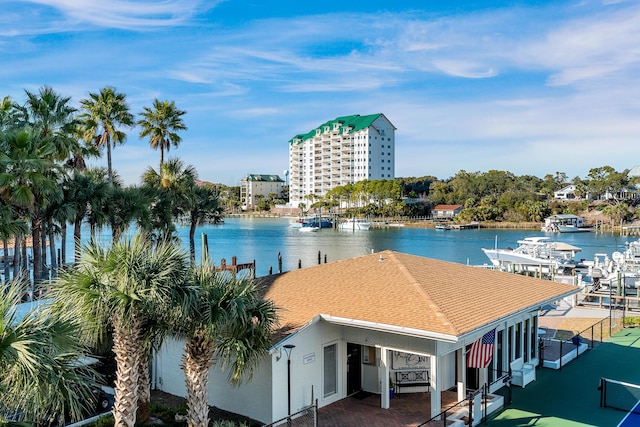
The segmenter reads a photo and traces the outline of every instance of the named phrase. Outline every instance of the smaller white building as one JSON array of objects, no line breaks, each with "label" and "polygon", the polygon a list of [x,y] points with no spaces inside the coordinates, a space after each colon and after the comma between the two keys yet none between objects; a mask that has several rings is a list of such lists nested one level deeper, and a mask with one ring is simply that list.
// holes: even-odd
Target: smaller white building
[{"label": "smaller white building", "polygon": [[575,185],[570,185],[565,187],[560,190],[554,192],[554,199],[559,200],[573,200],[578,199],[575,194],[576,189]]},{"label": "smaller white building", "polygon": [[[389,391],[392,380],[398,393],[428,392],[430,412],[425,417],[438,415],[442,409],[441,393],[454,389],[461,400],[487,383],[490,393],[504,386],[512,362],[535,366],[539,363],[538,330],[538,311],[544,305],[580,292],[578,287],[524,276],[493,271],[390,251],[385,251],[260,278],[265,298],[272,300],[279,309],[280,326],[270,353],[265,357],[250,381],[237,388],[227,385],[227,373],[214,366],[210,372],[208,394],[211,405],[267,423],[287,417],[290,405],[292,414],[318,399],[318,407],[324,407],[360,391],[379,394],[382,409],[393,405]],[[172,394],[185,396],[184,375],[180,368],[183,342],[167,341],[153,359],[153,382],[155,387]],[[494,334],[490,363],[483,368],[474,367],[469,361],[471,347],[489,333]],[[410,383],[399,384],[406,376]]]},{"label": "smaller white building", "polygon": [[257,205],[261,196],[266,198],[270,194],[275,194],[279,196],[282,196],[285,181],[281,179],[278,175],[256,174],[249,174],[241,181],[240,188],[240,199],[243,209],[250,209]]}]

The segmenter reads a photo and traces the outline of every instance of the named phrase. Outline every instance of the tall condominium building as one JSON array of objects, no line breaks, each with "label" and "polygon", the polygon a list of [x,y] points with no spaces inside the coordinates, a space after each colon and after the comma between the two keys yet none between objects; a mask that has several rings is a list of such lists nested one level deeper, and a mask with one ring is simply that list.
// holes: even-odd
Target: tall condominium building
[{"label": "tall condominium building", "polygon": [[290,173],[289,190],[290,204],[296,205],[302,202],[309,203],[307,195],[312,194],[321,197],[333,188],[364,180],[394,179],[395,175],[395,128],[383,113],[363,116],[355,115],[340,117],[325,123],[305,134],[296,135],[289,142],[290,146],[289,175]]}]

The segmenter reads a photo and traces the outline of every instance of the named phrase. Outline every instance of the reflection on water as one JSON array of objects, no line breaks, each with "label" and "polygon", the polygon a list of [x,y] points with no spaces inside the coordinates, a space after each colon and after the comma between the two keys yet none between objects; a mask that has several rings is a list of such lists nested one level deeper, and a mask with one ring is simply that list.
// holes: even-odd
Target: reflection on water
[{"label": "reflection on water", "polygon": [[[615,251],[625,250],[625,242],[634,241],[636,237],[594,233],[552,234],[527,230],[440,230],[420,228],[398,227],[360,231],[325,229],[318,232],[302,233],[292,226],[294,219],[280,218],[227,218],[223,225],[205,225],[196,230],[196,260],[201,260],[202,242],[202,233],[206,233],[211,257],[217,266],[224,257],[229,265],[235,255],[239,264],[256,260],[257,276],[267,275],[271,266],[273,273],[278,271],[278,252],[282,255],[284,272],[298,268],[298,260],[305,267],[317,265],[319,251],[322,262],[329,262],[368,254],[374,251],[390,250],[470,265],[488,264],[488,260],[480,248],[498,248],[517,247],[517,241],[528,236],[548,236],[552,239],[569,243],[582,249],[578,258],[592,259],[597,252],[610,255]],[[178,233],[184,246],[188,251],[188,227],[179,226]],[[73,235],[67,235],[67,262],[73,262]],[[104,243],[110,243],[110,231],[106,229],[100,233],[99,240]],[[83,240],[89,239],[89,231],[83,227]]]}]

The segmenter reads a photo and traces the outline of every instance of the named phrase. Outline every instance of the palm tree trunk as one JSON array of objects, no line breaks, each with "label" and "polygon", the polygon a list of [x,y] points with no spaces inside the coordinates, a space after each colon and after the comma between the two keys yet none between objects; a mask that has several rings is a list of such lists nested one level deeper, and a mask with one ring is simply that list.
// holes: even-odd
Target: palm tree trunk
[{"label": "palm tree trunk", "polygon": [[136,419],[138,424],[145,424],[149,422],[151,418],[151,406],[150,402],[151,396],[151,384],[149,360],[145,354],[140,361],[138,385],[138,407]]},{"label": "palm tree trunk", "polygon": [[115,393],[115,400],[113,408],[114,423],[114,427],[134,427],[136,423],[136,416],[138,405],[139,366],[142,355],[142,333],[140,321],[136,319],[133,324],[122,327],[114,327],[113,342],[113,350],[115,354],[116,368]]},{"label": "palm tree trunk", "polygon": [[13,274],[14,278],[18,277],[18,273],[21,268],[21,248],[22,234],[17,234],[14,239],[14,251],[13,270]]},{"label": "palm tree trunk", "polygon": [[113,184],[112,163],[111,148],[110,139],[107,135],[107,142],[106,140],[107,150],[108,174],[109,184],[112,188]]},{"label": "palm tree trunk", "polygon": [[34,291],[38,291],[39,285],[42,278],[42,267],[41,256],[42,256],[40,243],[41,223],[41,219],[36,213],[32,219],[32,244],[33,266],[33,279]]},{"label": "palm tree trunk", "polygon": [[8,250],[9,248],[8,243],[6,239],[2,239],[3,249],[3,254],[4,276],[4,283],[8,283],[10,280],[10,270]]},{"label": "palm tree trunk", "polygon": [[64,220],[60,222],[61,234],[61,256],[60,262],[63,266],[66,262],[66,244],[67,226],[67,222],[68,221]]},{"label": "palm tree trunk", "polygon": [[183,363],[182,368],[185,374],[185,380],[187,391],[187,421],[188,427],[207,427],[209,422],[208,389],[208,378],[209,370],[213,364],[214,346],[196,337],[189,340],[185,346],[185,351],[182,359]]},{"label": "palm tree trunk", "polygon": [[57,261],[56,252],[55,237],[53,219],[49,217],[48,222],[48,233],[49,247],[51,262],[51,266],[52,278],[57,270]]},{"label": "palm tree trunk", "polygon": [[46,219],[41,222],[40,242],[41,254],[41,263],[42,269],[41,278],[42,280],[46,279],[48,275],[47,272],[48,265],[47,262],[47,227]]},{"label": "palm tree trunk", "polygon": [[192,267],[195,267],[196,263],[195,256],[195,233],[197,225],[197,220],[192,217],[190,227],[189,234],[190,256],[190,262]]},{"label": "palm tree trunk", "polygon": [[76,221],[74,223],[74,259],[75,263],[79,263],[81,258],[81,228],[82,218],[76,218]]}]

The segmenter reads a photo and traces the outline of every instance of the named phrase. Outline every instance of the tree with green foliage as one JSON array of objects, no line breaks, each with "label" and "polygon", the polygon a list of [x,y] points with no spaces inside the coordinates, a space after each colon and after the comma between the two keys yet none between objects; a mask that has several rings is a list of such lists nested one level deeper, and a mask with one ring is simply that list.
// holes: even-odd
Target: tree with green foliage
[{"label": "tree with green foliage", "polygon": [[209,266],[192,269],[188,282],[191,286],[191,294],[187,303],[178,304],[179,310],[164,310],[175,315],[169,320],[177,336],[186,339],[182,361],[187,391],[187,426],[192,427],[205,427],[209,426],[208,385],[209,369],[214,366],[228,371],[228,381],[232,384],[239,384],[245,379],[250,379],[255,368],[271,346],[272,334],[277,323],[276,309],[273,302],[263,299],[254,281],[250,278],[233,275],[228,272],[216,272]]},{"label": "tree with green foliage", "polygon": [[91,344],[104,343],[107,332],[111,330],[116,364],[115,399],[113,410],[116,427],[134,427],[136,420],[141,361],[145,358],[144,338],[147,332],[145,328],[152,313],[175,297],[177,288],[184,283],[187,269],[187,255],[176,244],[163,241],[156,244],[146,234],[138,233],[130,239],[122,239],[105,248],[94,242],[84,245],[80,262],[62,271],[58,279],[53,282],[51,292],[58,313],[64,313],[81,321],[81,333]]},{"label": "tree with green foliage", "polygon": [[107,165],[109,184],[113,186],[112,154],[110,150],[118,144],[124,144],[127,135],[119,129],[123,127],[130,127],[134,125],[134,117],[129,111],[129,107],[126,101],[126,96],[111,87],[105,87],[98,93],[89,93],[89,98],[80,101],[83,112],[79,117],[82,121],[83,135],[84,140],[91,143],[100,150],[106,147],[107,153]]},{"label": "tree with green foliage", "polygon": [[141,127],[140,138],[144,138],[148,137],[152,149],[160,149],[160,163],[159,170],[162,170],[164,162],[164,151],[169,151],[171,146],[177,147],[182,140],[177,131],[187,130],[182,117],[187,112],[177,108],[174,101],[160,101],[156,98],[153,103],[153,108],[144,107],[140,115],[142,119],[138,120],[137,124]]},{"label": "tree with green foliage", "polygon": [[[37,425],[62,424],[66,421],[80,421],[95,407],[95,397],[92,392],[95,386],[96,374],[90,368],[79,365],[78,361],[87,353],[80,343],[78,324],[72,319],[55,317],[41,306],[21,317],[17,311],[27,287],[26,283],[16,279],[5,288],[0,304],[0,392],[0,426],[16,425],[10,421],[24,422]],[[11,413],[15,419],[10,420],[2,418]]]},{"label": "tree with green foliage", "polygon": [[224,219],[224,210],[220,203],[217,189],[211,186],[205,186],[195,185],[187,192],[187,200],[185,204],[182,208],[183,215],[188,218],[189,224],[189,248],[191,265],[195,266],[196,262],[195,255],[195,232],[198,225],[204,222],[215,224],[220,224]]},{"label": "tree with green foliage", "polygon": [[157,233],[157,238],[161,240],[173,239],[175,230],[174,220],[180,216],[189,203],[189,195],[195,185],[195,181],[198,173],[192,165],[185,165],[183,161],[177,158],[173,158],[165,162],[159,172],[150,167],[145,172],[143,176],[143,187],[151,198],[150,220],[143,226],[148,232]]},{"label": "tree with green foliage", "polygon": [[47,139],[40,138],[37,133],[31,130],[5,132],[0,144],[0,199],[23,211],[30,222],[33,248],[33,264],[34,286],[41,281],[43,268],[41,248],[40,242],[44,208],[48,202],[49,196],[56,191],[57,187],[53,174],[58,168],[50,159],[55,151],[55,146]]}]

